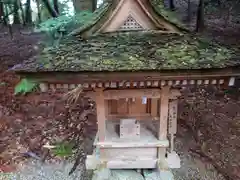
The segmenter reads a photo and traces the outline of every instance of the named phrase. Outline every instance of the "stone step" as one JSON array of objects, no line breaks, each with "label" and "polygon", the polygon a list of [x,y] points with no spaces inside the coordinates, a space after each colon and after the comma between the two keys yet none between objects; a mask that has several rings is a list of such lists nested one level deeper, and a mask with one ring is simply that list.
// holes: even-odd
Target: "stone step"
[{"label": "stone step", "polygon": [[171,171],[162,171],[160,172],[156,170],[145,170],[138,172],[135,170],[116,170],[104,169],[100,169],[102,170],[95,171],[95,173],[93,176],[92,180],[175,180]]}]

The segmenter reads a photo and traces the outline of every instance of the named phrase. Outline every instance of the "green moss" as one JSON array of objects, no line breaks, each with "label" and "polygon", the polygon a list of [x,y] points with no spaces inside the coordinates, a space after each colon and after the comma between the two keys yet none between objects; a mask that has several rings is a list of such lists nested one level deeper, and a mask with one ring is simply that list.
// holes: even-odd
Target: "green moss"
[{"label": "green moss", "polygon": [[89,38],[87,41],[73,38],[66,38],[58,48],[50,48],[46,50],[34,61],[23,66],[25,71],[126,71],[154,70],[177,69],[194,69],[215,68],[219,68],[236,65],[237,61],[232,60],[233,53],[229,50],[225,48],[208,41],[197,38],[193,36],[186,35],[172,34],[146,33],[137,32],[133,33],[123,33],[101,34]]},{"label": "green moss", "polygon": [[180,44],[172,43],[168,44],[170,43],[165,44],[163,48],[157,50],[156,52],[158,56],[162,56],[163,58],[168,60],[168,63],[167,63],[163,66],[167,68],[175,68],[181,66],[187,68],[190,66],[196,69],[200,67],[198,66],[205,68],[216,67],[220,67],[225,65],[226,59],[230,58],[231,54],[229,50],[225,48],[215,45],[215,46],[203,41],[196,40],[191,42],[187,41],[184,42]]}]

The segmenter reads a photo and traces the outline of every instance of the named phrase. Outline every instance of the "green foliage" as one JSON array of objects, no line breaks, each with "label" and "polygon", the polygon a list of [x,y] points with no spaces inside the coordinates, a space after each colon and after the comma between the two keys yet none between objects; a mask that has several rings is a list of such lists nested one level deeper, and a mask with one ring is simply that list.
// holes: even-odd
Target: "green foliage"
[{"label": "green foliage", "polygon": [[14,0],[3,0],[1,1],[5,4],[12,4],[16,1]]},{"label": "green foliage", "polygon": [[83,23],[91,18],[92,14],[93,13],[86,11],[84,11],[74,16],[64,15],[60,16],[56,18],[51,18],[44,22],[38,25],[38,26],[35,30],[38,32],[52,32],[50,33],[59,32],[66,32],[70,29],[68,29],[69,25],[70,27],[74,25],[79,25],[83,24]]},{"label": "green foliage", "polygon": [[45,32],[48,37],[48,41],[50,41],[50,45],[58,45],[62,37],[70,32],[77,27],[81,26],[87,21],[91,19],[92,15],[92,13],[88,11],[84,11],[82,12],[77,14],[73,16],[65,15],[60,16],[56,18],[51,18],[38,25],[35,29],[36,32]]},{"label": "green foliage", "polygon": [[92,16],[90,20],[85,22],[83,25],[79,26],[70,33],[69,35],[77,35],[83,31],[87,29],[96,23],[102,18],[104,18],[105,13],[108,11],[111,6],[111,3],[105,2],[97,9],[96,9],[92,15]]},{"label": "green foliage", "polygon": [[37,87],[38,85],[38,83],[28,79],[25,78],[23,79],[16,85],[14,94],[16,95],[19,94],[26,94],[26,93],[34,91]]},{"label": "green foliage", "polygon": [[62,0],[60,1],[58,0],[59,10],[59,11],[61,15],[74,14],[74,6],[72,6],[72,10],[70,6],[72,5],[69,6],[69,0]]},{"label": "green foliage", "polygon": [[62,143],[58,143],[54,146],[56,147],[52,149],[52,150],[54,154],[54,155],[62,157],[67,157],[72,155],[73,153],[73,145],[71,143],[61,142]]}]

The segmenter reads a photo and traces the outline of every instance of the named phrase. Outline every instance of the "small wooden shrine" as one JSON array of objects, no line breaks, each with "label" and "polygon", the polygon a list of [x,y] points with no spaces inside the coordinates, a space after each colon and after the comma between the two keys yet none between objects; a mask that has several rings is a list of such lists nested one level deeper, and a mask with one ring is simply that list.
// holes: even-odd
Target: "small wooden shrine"
[{"label": "small wooden shrine", "polygon": [[174,150],[174,139],[177,129],[177,118],[178,100],[181,88],[188,86],[205,86],[212,85],[226,87],[234,85],[235,76],[239,76],[239,61],[234,60],[234,52],[218,45],[190,34],[175,19],[171,19],[162,5],[153,0],[117,0],[111,2],[107,1],[93,13],[92,19],[88,21],[65,38],[58,47],[46,50],[36,57],[28,60],[20,66],[15,67],[15,71],[20,74],[22,78],[30,78],[39,83],[41,91],[56,90],[71,90],[78,86],[82,87],[86,95],[94,99],[96,103],[98,130],[94,144],[96,148],[94,153],[88,156],[86,162],[87,168],[94,169],[100,165],[112,169],[145,169],[158,168],[162,170],[168,168],[180,168],[180,158]]}]

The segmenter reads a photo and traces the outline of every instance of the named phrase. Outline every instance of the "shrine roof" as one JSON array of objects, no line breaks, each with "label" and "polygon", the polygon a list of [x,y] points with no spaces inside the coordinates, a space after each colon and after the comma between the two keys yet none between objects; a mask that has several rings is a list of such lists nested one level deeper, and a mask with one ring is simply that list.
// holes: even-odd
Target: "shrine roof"
[{"label": "shrine roof", "polygon": [[39,55],[30,59],[24,63],[13,68],[17,72],[98,72],[129,71],[151,71],[172,70],[199,69],[222,68],[240,65],[240,60],[235,58],[236,54],[232,51],[214,43],[188,34],[166,33],[161,33],[153,31],[147,31],[145,32],[124,32],[99,34],[92,36],[87,39],[83,39],[79,37],[69,37],[63,40],[58,47],[52,48],[47,48]]},{"label": "shrine roof", "polygon": [[169,31],[163,31],[159,29],[155,30],[126,31],[106,32],[97,32],[99,28],[108,19],[110,14],[112,14],[118,3],[108,3],[107,1],[98,8],[81,26],[65,37],[57,47],[53,47],[45,48],[39,55],[27,60],[22,64],[11,68],[17,72],[101,72],[128,71],[132,72],[145,71],[182,70],[221,68],[231,67],[240,65],[240,60],[235,58],[236,56],[235,52],[205,39],[189,34],[171,12],[165,9],[163,5],[155,0],[136,0],[145,7],[150,14],[164,19],[169,23],[175,27]]}]

